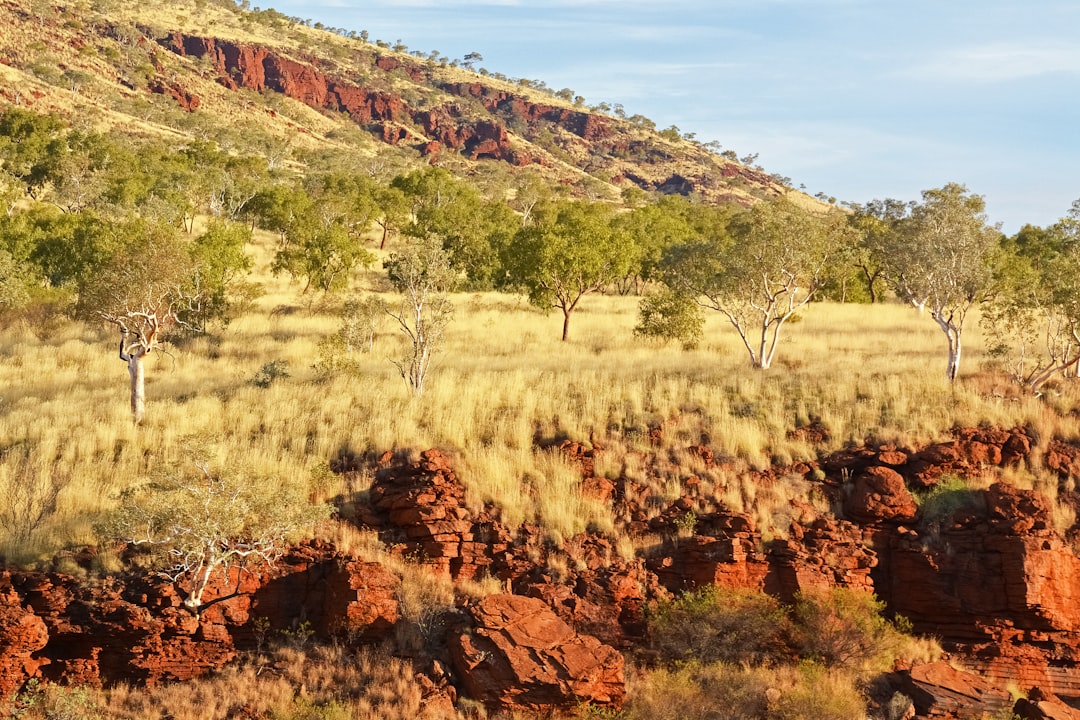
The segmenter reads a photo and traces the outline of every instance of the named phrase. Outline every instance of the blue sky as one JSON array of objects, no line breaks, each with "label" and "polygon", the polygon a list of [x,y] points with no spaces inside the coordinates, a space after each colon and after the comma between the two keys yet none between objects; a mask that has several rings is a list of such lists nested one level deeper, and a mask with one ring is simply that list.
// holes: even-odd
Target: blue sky
[{"label": "blue sky", "polygon": [[672,125],[743,155],[755,153],[765,170],[792,178],[793,185],[856,202],[887,197],[918,200],[920,191],[957,181],[986,198],[989,217],[1011,233],[1026,223],[1045,226],[1065,215],[1080,192],[1080,4],[1073,0],[366,0],[292,1],[267,3],[283,13],[369,34],[371,39],[402,40],[411,50],[438,51],[452,59],[479,52],[488,71],[545,81],[553,89],[568,87],[591,103],[621,103],[629,114],[644,114],[663,128]]}]

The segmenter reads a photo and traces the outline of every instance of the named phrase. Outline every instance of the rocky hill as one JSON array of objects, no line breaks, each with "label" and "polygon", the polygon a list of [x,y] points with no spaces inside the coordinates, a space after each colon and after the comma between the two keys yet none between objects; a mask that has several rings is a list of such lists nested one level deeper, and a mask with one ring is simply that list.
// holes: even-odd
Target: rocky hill
[{"label": "rocky hill", "polygon": [[579,194],[615,198],[628,188],[744,203],[781,192],[783,185],[761,169],[748,167],[668,130],[659,133],[647,118],[607,112],[541,89],[540,81],[506,79],[487,71],[473,72],[455,62],[418,57],[354,37],[313,28],[271,10],[247,11],[228,3],[195,2],[164,5],[118,1],[92,5],[3,0],[0,7],[0,101],[57,113],[97,127],[159,137],[174,144],[185,138],[213,139],[223,147],[290,156],[302,163],[305,154],[330,154],[345,164],[384,153],[388,146],[470,175],[486,160],[517,170],[528,169]]},{"label": "rocky hill", "polygon": [[[506,527],[494,513],[469,511],[451,460],[434,449],[412,464],[386,454],[369,493],[353,510],[357,525],[377,531],[388,545],[435,577],[461,583],[480,577],[499,578],[504,592],[458,601],[420,619],[406,617],[399,576],[382,565],[320,541],[298,547],[273,570],[241,575],[215,585],[214,595],[225,598],[196,617],[183,608],[175,588],[167,581],[139,578],[93,587],[64,574],[7,570],[0,575],[0,698],[34,677],[70,684],[189,680],[216,670],[257,646],[268,631],[289,633],[301,617],[310,635],[355,646],[397,638],[422,681],[428,717],[451,716],[459,694],[492,710],[571,711],[581,703],[617,709],[625,698],[624,655],[647,658],[651,648],[648,608],[676,593],[709,586],[766,592],[792,603],[803,594],[839,588],[875,593],[919,632],[939,638],[948,660],[895,668],[871,692],[882,703],[898,692],[910,699],[919,718],[981,718],[1010,710],[1028,718],[1075,718],[1067,703],[1080,703],[1080,562],[1068,541],[1053,530],[1048,501],[1037,493],[997,483],[936,510],[927,502],[917,509],[912,493],[936,486],[945,478],[1040,461],[1066,485],[1080,473],[1080,448],[1056,442],[1035,459],[1032,440],[1022,429],[1004,430],[957,430],[955,440],[921,448],[863,447],[832,454],[819,462],[760,472],[759,482],[797,473],[838,504],[842,518],[795,522],[789,539],[766,541],[749,517],[728,511],[687,482],[683,496],[646,521],[650,490],[624,478],[613,481],[591,475],[592,462],[604,451],[567,441],[560,450],[579,461],[588,492],[607,503],[625,531],[656,534],[657,546],[644,557],[622,559],[602,533],[588,532],[553,546],[534,526]],[[565,575],[553,573],[555,556],[570,560]],[[349,457],[337,460],[338,472],[352,473]],[[229,717],[261,717],[233,707]],[[402,644],[408,626],[419,636]],[[1008,688],[1025,692],[1018,702]],[[702,447],[704,463],[715,462]]]}]

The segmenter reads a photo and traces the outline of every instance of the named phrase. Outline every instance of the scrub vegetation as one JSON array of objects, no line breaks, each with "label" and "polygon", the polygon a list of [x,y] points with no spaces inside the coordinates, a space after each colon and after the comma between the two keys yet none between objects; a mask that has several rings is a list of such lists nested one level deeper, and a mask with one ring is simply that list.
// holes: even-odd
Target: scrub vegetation
[{"label": "scrub vegetation", "polygon": [[[1076,439],[1080,342],[1080,204],[1047,229],[1028,226],[1011,238],[987,223],[982,197],[955,183],[928,190],[918,199],[836,207],[770,181],[708,197],[645,191],[612,169],[636,152],[727,168],[734,159],[603,104],[590,108],[572,93],[473,69],[478,52],[460,62],[249,6],[210,2],[159,4],[98,0],[92,8],[0,0],[5,17],[20,19],[0,40],[0,78],[18,80],[0,99],[0,559],[23,566],[81,572],[65,559],[73,548],[100,544],[93,573],[114,572],[123,564],[116,540],[154,544],[173,560],[153,567],[197,588],[185,601],[197,613],[208,574],[250,556],[272,561],[288,540],[315,535],[388,565],[403,577],[406,615],[416,620],[451,605],[463,589],[433,580],[330,511],[367,490],[379,457],[438,448],[451,457],[472,508],[494,507],[504,524],[536,523],[554,545],[588,529],[608,535],[623,558],[640,556],[655,539],[627,535],[605,504],[582,494],[579,466],[551,447],[569,439],[596,451],[595,474],[645,483],[661,498],[675,500],[691,475],[718,504],[750,516],[765,538],[785,537],[799,504],[824,504],[788,466],[866,441],[912,447],[943,439],[957,426],[1026,427],[1034,440]],[[635,718],[773,717],[862,718],[874,676],[896,661],[934,658],[934,644],[911,639],[872,597],[837,592],[781,604],[765,596],[702,591],[651,608],[652,657],[633,657],[628,706],[616,714],[583,707],[581,716]],[[225,89],[207,63],[150,50],[174,28],[324,55],[325,64],[425,107],[448,101],[436,84],[420,86],[402,69],[375,76],[375,52],[416,63],[430,79],[487,82],[525,98],[603,117],[632,140],[625,149],[590,150],[559,126],[503,117],[519,145],[543,149],[545,164],[524,168],[447,151],[434,165],[411,148],[382,145],[350,119],[275,94]],[[179,687],[90,689],[27,686],[15,701],[24,718],[219,718],[218,697],[269,718],[425,718],[418,681],[391,648],[300,647],[304,638],[279,637],[219,675]],[[204,110],[184,112],[156,86],[164,67],[203,92]],[[932,519],[967,499],[976,479],[919,498]],[[1056,499],[1057,485],[1031,466],[1009,478]],[[723,462],[708,466],[688,448],[705,445]],[[454,99],[463,114],[480,113],[479,101]],[[776,481],[757,484],[751,471],[772,468]],[[887,716],[903,717],[907,699],[897,697]],[[1076,513],[1061,505],[1055,517],[1070,526]],[[404,137],[419,137],[419,125],[405,120]],[[478,582],[463,592],[476,595],[495,590]],[[335,473],[344,457],[361,471]],[[178,496],[191,512],[169,513]],[[485,716],[463,702],[461,717]]]}]

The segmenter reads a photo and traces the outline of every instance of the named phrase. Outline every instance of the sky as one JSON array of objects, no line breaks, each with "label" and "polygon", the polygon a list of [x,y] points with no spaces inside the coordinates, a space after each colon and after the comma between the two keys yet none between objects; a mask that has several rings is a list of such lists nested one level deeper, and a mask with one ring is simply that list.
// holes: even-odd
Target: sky
[{"label": "sky", "polygon": [[989,220],[1011,235],[1025,224],[1046,226],[1066,215],[1080,191],[1080,2],[1070,0],[530,0],[274,0],[262,7],[348,30],[368,30],[371,40],[402,41],[412,50],[437,51],[453,60],[477,51],[484,59],[476,65],[512,77],[542,80],[552,89],[570,88],[590,105],[620,103],[629,115],[642,114],[664,129],[673,125],[703,142],[715,141],[742,156],[757,153],[757,163],[808,191],[860,203],[877,198],[919,199],[921,191],[957,182],[985,198]]}]

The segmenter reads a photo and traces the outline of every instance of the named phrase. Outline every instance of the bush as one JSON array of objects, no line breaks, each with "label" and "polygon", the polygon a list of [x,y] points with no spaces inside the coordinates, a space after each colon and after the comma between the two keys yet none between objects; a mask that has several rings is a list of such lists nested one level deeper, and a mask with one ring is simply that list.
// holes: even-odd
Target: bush
[{"label": "bush", "polygon": [[212,471],[206,463],[195,460],[195,472],[165,466],[156,482],[123,491],[120,505],[98,528],[99,535],[150,550],[154,572],[174,583],[184,597],[183,605],[198,616],[204,607],[224,598],[204,600],[204,593],[217,577],[231,578],[247,565],[273,565],[289,544],[312,530],[315,523],[330,516],[331,508],[325,505],[311,505],[296,484],[268,478],[252,477],[246,473]]},{"label": "bush", "polygon": [[253,377],[251,381],[255,386],[265,389],[270,387],[275,381],[287,379],[290,375],[287,370],[288,365],[288,361],[279,359],[265,363]]},{"label": "bush", "polygon": [[0,530],[7,552],[18,552],[24,550],[31,538],[56,511],[59,493],[69,484],[71,477],[58,460],[48,461],[42,458],[38,448],[30,443],[17,443],[6,448],[0,448]]},{"label": "bush", "polygon": [[337,376],[358,377],[362,374],[362,364],[348,352],[345,341],[339,336],[335,334],[320,341],[317,346],[316,351],[318,358],[312,367],[315,372],[316,382],[326,382]]},{"label": "bush", "polygon": [[860,720],[866,717],[866,702],[848,675],[813,664],[774,669],[740,667],[719,663],[705,666],[694,663],[674,671],[662,670],[651,673],[640,683],[633,687],[623,716],[629,720],[777,720]]},{"label": "bush", "polygon": [[926,527],[933,529],[950,519],[957,510],[977,507],[982,500],[982,492],[972,487],[963,479],[955,475],[943,475],[937,484],[925,493],[916,495],[916,500],[919,507],[921,523]]},{"label": "bush", "polygon": [[703,318],[700,306],[688,296],[666,290],[642,299],[639,308],[639,322],[634,331],[635,336],[665,340],[679,340],[685,349],[692,349],[698,346],[703,336]]},{"label": "bush", "polygon": [[867,674],[888,670],[904,644],[905,637],[881,614],[886,605],[870,593],[844,588],[837,588],[827,592],[799,594],[791,611],[794,628],[793,640],[800,656],[829,668],[844,668],[857,674]]},{"label": "bush", "polygon": [[801,663],[795,671],[789,685],[780,690],[773,703],[768,717],[780,720],[861,720],[867,717],[866,701],[849,675],[831,670],[813,663]]},{"label": "bush", "polygon": [[721,662],[760,665],[791,656],[785,639],[790,629],[784,609],[776,599],[760,592],[709,587],[662,604],[650,620],[651,645],[666,662],[698,661],[704,663]]}]

